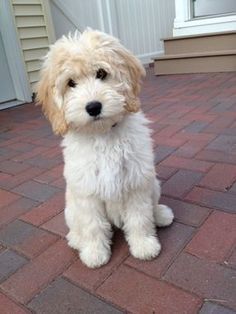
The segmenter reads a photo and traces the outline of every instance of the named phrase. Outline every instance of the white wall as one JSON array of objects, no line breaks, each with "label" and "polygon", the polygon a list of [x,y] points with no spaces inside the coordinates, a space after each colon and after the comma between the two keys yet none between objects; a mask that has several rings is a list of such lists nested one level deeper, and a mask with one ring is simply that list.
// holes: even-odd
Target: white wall
[{"label": "white wall", "polygon": [[159,54],[163,53],[163,46],[160,38],[172,36],[175,11],[175,7],[174,0],[75,0],[50,0],[51,10],[57,39],[63,34],[67,34],[70,30],[74,31],[77,27],[81,31],[87,27],[87,26],[107,32],[119,38],[123,44],[137,55],[141,59],[143,63],[151,62],[151,58]]}]

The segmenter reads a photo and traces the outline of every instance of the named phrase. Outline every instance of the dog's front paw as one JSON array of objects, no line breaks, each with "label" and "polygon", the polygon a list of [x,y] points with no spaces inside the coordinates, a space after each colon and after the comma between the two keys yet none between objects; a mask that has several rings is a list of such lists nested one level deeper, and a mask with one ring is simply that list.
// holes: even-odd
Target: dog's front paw
[{"label": "dog's front paw", "polygon": [[159,255],[161,249],[161,245],[157,238],[154,236],[145,236],[137,239],[133,245],[130,245],[130,251],[132,255],[136,258],[144,260],[149,260],[154,258]]},{"label": "dog's front paw", "polygon": [[110,249],[108,249],[102,246],[97,247],[87,246],[81,250],[80,255],[81,260],[84,264],[90,268],[97,268],[108,263],[109,259],[110,259],[111,253]]},{"label": "dog's front paw", "polygon": [[72,248],[78,250],[79,250],[79,237],[77,233],[72,231],[70,231],[66,236],[67,242],[68,240],[68,245]]}]

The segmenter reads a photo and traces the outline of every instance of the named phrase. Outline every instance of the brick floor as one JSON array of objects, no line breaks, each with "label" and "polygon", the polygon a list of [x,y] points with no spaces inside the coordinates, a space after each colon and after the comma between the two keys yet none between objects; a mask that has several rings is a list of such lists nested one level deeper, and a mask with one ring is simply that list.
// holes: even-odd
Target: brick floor
[{"label": "brick floor", "polygon": [[184,313],[217,314],[232,314],[236,312],[236,154],[236,73],[218,73],[191,75],[154,76],[149,69],[141,95],[144,110],[152,122],[156,169],[158,176],[162,180],[163,192],[161,201],[174,209],[175,221],[171,227],[157,230],[163,248],[159,257],[152,261],[142,262],[131,257],[123,235],[120,231],[116,231],[113,240],[111,261],[105,266],[96,270],[89,269],[83,265],[74,251],[68,247],[64,238],[67,231],[64,220],[64,181],[62,177],[63,165],[59,137],[53,136],[50,127],[38,109],[32,103],[0,112],[0,313],[8,314],[21,313],[119,313],[127,312],[132,313],[180,314]]}]

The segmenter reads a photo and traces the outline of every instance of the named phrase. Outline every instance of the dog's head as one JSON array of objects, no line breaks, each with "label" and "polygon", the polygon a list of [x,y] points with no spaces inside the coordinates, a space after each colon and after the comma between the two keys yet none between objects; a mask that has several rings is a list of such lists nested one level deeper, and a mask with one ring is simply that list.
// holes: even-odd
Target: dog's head
[{"label": "dog's head", "polygon": [[94,132],[101,132],[109,130],[113,125],[122,120],[125,114],[129,112],[137,112],[140,106],[138,97],[141,77],[145,75],[145,71],[139,60],[120,44],[118,40],[113,37],[98,31],[87,30],[80,35],[77,31],[73,36],[63,37],[56,42],[51,48],[46,57],[41,72],[41,76],[37,86],[37,102],[42,105],[43,111],[50,121],[54,132],[63,135],[71,128],[79,131]]}]

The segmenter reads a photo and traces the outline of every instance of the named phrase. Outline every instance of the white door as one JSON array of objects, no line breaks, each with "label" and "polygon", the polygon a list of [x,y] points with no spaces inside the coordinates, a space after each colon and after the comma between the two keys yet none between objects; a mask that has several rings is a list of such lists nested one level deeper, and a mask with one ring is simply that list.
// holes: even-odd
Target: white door
[{"label": "white door", "polygon": [[0,106],[1,108],[1,104],[16,99],[16,96],[14,87],[9,68],[2,38],[1,33],[0,34]]}]

